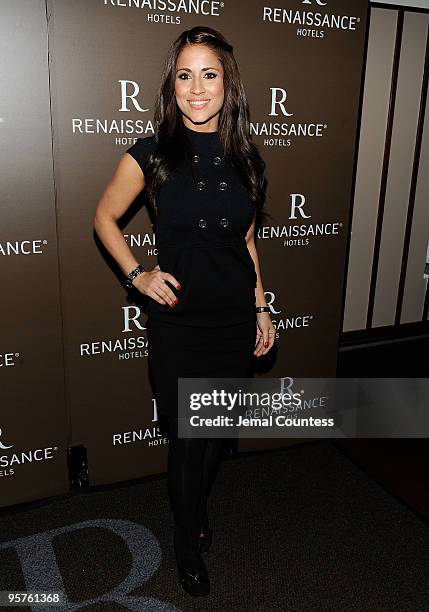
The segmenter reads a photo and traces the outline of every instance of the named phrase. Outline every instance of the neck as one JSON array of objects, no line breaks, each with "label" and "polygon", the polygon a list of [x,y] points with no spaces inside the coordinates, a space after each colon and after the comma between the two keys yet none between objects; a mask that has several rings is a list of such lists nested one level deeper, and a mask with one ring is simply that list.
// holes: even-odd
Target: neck
[{"label": "neck", "polygon": [[183,122],[182,125],[184,135],[195,151],[202,152],[207,152],[213,154],[220,154],[223,150],[218,131],[208,132],[197,131],[187,127]]},{"label": "neck", "polygon": [[189,130],[192,132],[196,132],[199,134],[215,134],[217,133],[217,124],[216,126],[212,126],[210,127],[215,127],[216,129],[208,129],[209,123],[200,125],[196,125],[189,123],[188,124],[183,121],[183,124],[187,130]]}]

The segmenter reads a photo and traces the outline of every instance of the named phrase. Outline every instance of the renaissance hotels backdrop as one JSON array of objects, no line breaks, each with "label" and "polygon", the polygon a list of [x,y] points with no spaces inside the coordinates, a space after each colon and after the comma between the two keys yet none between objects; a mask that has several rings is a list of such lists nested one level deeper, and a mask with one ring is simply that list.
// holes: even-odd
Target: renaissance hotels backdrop
[{"label": "renaissance hotels backdrop", "polygon": [[[69,491],[69,465],[74,455],[82,457],[89,484],[108,483],[165,471],[168,441],[158,432],[156,406],[148,378],[145,300],[123,288],[121,275],[95,235],[92,224],[96,205],[121,155],[137,138],[154,134],[153,109],[166,49],[179,32],[196,25],[209,25],[221,31],[233,45],[251,107],[251,133],[267,165],[267,219],[256,235],[264,286],[277,332],[275,352],[256,376],[335,376],[367,20],[366,0],[316,2],[311,0],[291,0],[265,3],[253,0],[146,2],[137,0],[17,0],[0,2],[2,53],[1,124],[2,156],[0,261],[2,282],[0,356],[0,496],[2,506]],[[157,264],[157,248],[143,196],[139,196],[121,223],[122,232],[139,261],[151,269]]]}]

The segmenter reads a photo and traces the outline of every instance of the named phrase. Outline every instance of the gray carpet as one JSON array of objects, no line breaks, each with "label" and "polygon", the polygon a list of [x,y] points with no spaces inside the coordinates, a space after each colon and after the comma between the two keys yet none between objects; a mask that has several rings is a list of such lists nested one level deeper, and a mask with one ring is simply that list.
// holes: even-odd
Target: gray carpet
[{"label": "gray carpet", "polygon": [[[421,519],[371,480],[329,441],[316,441],[302,445],[264,452],[239,455],[223,460],[212,493],[209,510],[215,539],[206,561],[212,584],[212,592],[208,598],[195,600],[183,592],[177,583],[173,551],[171,547],[172,520],[168,503],[165,477],[153,478],[1,511],[0,554],[0,590],[56,589],[65,591],[69,604],[56,609],[116,612],[122,610],[252,612],[292,611],[307,612],[384,612],[393,610],[415,612],[429,610],[429,528]],[[55,610],[37,606],[34,610]]]}]

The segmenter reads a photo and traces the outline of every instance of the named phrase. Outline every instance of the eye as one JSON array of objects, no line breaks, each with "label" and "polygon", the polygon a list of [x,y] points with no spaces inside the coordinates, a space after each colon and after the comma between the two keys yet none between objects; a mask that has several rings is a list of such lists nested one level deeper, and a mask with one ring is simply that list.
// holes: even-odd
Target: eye
[{"label": "eye", "polygon": [[[186,72],[182,72],[176,77],[182,81],[187,81],[189,76],[189,78],[191,78],[189,74]],[[206,72],[204,75],[204,76],[209,78],[209,80],[215,79],[217,77],[217,73],[215,72]]]}]

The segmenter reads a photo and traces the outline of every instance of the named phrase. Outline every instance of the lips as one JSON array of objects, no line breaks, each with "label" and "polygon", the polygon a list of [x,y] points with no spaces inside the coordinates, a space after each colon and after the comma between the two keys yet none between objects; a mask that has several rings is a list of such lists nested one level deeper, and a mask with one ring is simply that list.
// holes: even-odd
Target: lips
[{"label": "lips", "polygon": [[203,108],[208,104],[210,100],[208,99],[206,100],[188,100],[189,103],[192,108],[194,108],[198,109]]}]

